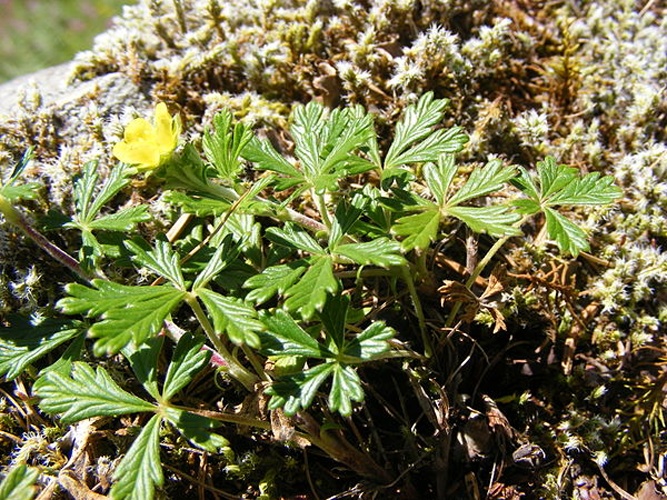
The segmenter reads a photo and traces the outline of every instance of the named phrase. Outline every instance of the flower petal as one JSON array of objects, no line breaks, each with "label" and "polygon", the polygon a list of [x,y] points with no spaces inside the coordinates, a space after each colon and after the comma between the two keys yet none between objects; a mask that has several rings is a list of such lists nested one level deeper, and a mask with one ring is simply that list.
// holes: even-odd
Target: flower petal
[{"label": "flower petal", "polygon": [[156,134],[155,129],[145,118],[136,118],[127,125],[124,132],[124,140],[129,143],[137,141],[155,141]]},{"label": "flower petal", "polygon": [[[178,135],[180,132],[180,126],[174,127],[176,119],[171,117],[164,103],[158,103],[155,110],[155,140],[161,154],[163,155],[171,153],[177,147]],[[177,128],[176,135],[174,128]]]},{"label": "flower petal", "polygon": [[137,141],[131,142],[121,141],[114,146],[113,151],[113,155],[120,161],[128,164],[135,165],[140,169],[149,169],[154,168],[160,164],[160,155],[154,143],[142,141]]}]

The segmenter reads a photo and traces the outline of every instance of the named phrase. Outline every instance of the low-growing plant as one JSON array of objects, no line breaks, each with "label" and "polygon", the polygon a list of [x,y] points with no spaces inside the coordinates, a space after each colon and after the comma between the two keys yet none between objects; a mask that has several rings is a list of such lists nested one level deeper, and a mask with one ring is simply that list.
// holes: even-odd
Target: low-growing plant
[{"label": "low-growing plant", "polygon": [[[542,238],[549,238],[565,256],[590,250],[585,232],[568,217],[567,207],[609,204],[622,194],[610,177],[576,171],[548,156],[532,171],[492,158],[484,165],[457,165],[456,156],[468,140],[462,128],[441,126],[449,102],[427,93],[405,111],[384,154],[375,130],[373,115],[359,106],[330,110],[315,102],[295,107],[290,119],[291,150],[283,151],[224,111],[217,115],[200,144],[177,145],[181,122],[159,103],[153,123],[140,118],[129,124],[114,153],[121,162],[104,179],[89,162],[74,182],[74,215],[58,217],[60,230],[77,231],[82,239],[76,260],[51,243],[24,218],[18,203],[37,197],[39,185],[19,183],[28,154],[0,187],[0,212],[77,276],[57,302],[53,317],[44,320],[9,318],[0,338],[0,373],[11,380],[26,371],[38,377],[33,388],[40,409],[67,424],[98,417],[145,414],[141,431],[113,472],[112,498],[152,498],[164,481],[160,460],[161,429],[171,427],[194,447],[232,458],[231,438],[218,429],[225,424],[274,432],[274,440],[315,446],[362,477],[388,489],[400,481],[402,471],[378,462],[373,452],[351,444],[344,431],[348,417],[360,412],[375,381],[365,371],[399,363],[418,385],[419,372],[434,365],[448,341],[466,323],[484,321],[489,311],[495,331],[505,327],[505,317],[487,299],[495,293],[489,277],[487,291],[475,290],[475,284],[510,238],[523,236],[526,226],[543,226]],[[441,286],[439,314],[426,314],[424,288],[438,284],[429,265],[441,252],[441,244],[461,231],[495,240],[481,257],[456,251],[446,257],[460,277]],[[183,405],[178,393],[201,376],[221,376],[256,404],[254,411],[192,406]],[[151,219],[146,204],[114,209],[114,200],[137,184],[142,174],[144,189],[159,189],[177,221],[167,233],[141,238],[140,225]],[[128,363],[141,387],[130,387],[97,361],[120,356]],[[33,482],[37,476],[20,470],[10,476]],[[53,350],[59,359],[46,367],[40,359]],[[170,362],[165,361],[166,337],[175,343]],[[415,318],[416,328],[405,326]]]}]

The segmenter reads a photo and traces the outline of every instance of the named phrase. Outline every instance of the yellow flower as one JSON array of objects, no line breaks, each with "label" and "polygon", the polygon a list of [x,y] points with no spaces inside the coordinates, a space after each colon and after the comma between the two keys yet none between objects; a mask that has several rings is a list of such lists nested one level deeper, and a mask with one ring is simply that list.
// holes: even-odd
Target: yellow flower
[{"label": "yellow flower", "polygon": [[179,115],[173,117],[169,114],[166,104],[158,103],[155,109],[154,121],[153,125],[144,118],[138,118],[129,123],[125,129],[123,140],[115,145],[113,149],[113,155],[122,162],[134,165],[140,170],[149,170],[157,167],[168,159],[176,148],[181,130],[181,124]]}]

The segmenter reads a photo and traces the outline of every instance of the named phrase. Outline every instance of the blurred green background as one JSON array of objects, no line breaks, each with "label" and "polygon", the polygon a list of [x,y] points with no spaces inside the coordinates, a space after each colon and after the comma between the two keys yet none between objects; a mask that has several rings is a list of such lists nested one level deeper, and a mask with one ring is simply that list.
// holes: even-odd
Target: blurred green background
[{"label": "blurred green background", "polygon": [[0,0],[0,83],[15,77],[70,60],[77,52],[91,48],[94,37],[108,27],[113,16],[121,13],[122,5],[137,3],[131,0]]}]

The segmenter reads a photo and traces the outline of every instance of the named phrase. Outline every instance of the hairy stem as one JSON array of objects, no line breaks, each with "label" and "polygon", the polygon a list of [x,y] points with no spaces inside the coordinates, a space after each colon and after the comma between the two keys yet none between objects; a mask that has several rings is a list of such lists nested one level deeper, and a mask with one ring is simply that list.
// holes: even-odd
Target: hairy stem
[{"label": "hairy stem", "polygon": [[50,241],[43,235],[30,225],[23,215],[16,209],[8,199],[0,194],[0,211],[8,222],[19,228],[39,246],[43,250],[54,259],[69,269],[85,281],[89,282],[90,278],[86,272],[82,269],[78,261]]}]

